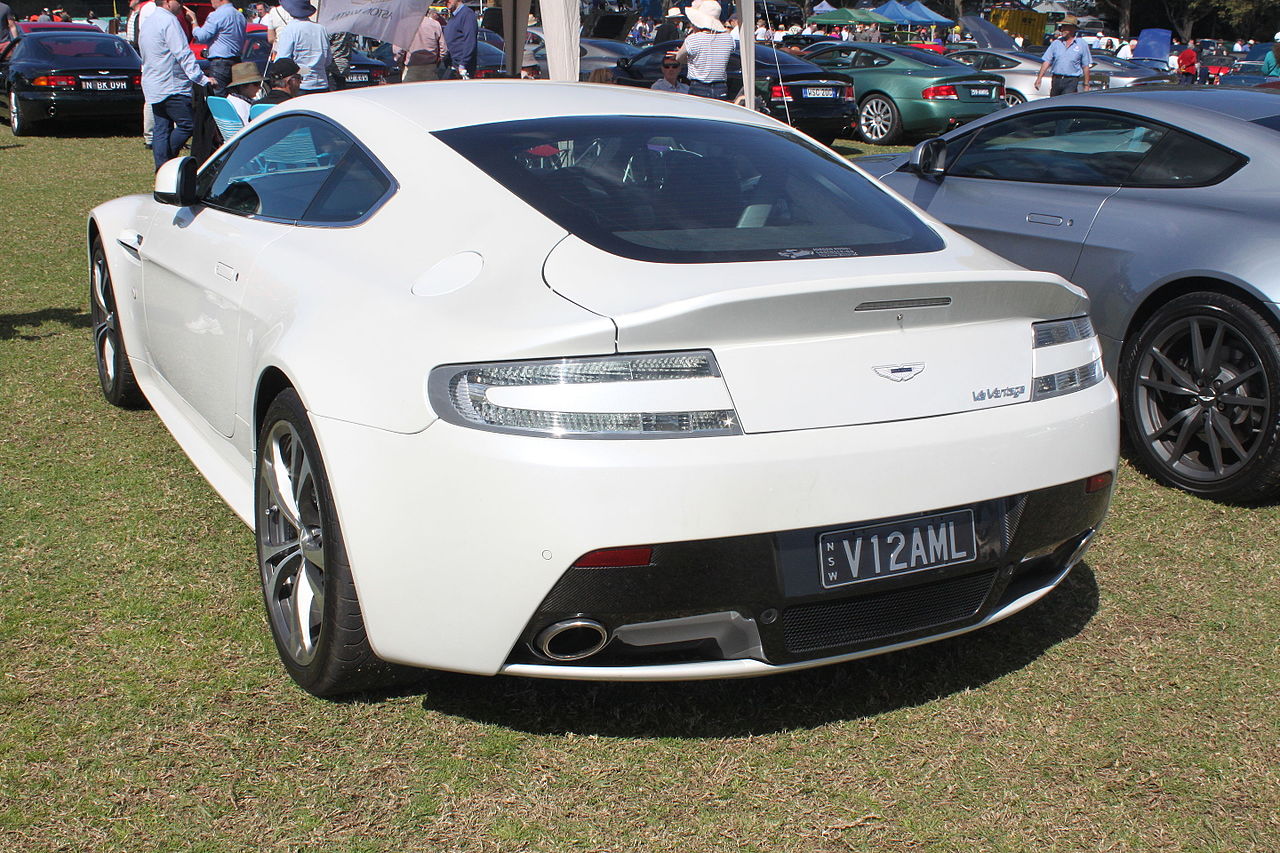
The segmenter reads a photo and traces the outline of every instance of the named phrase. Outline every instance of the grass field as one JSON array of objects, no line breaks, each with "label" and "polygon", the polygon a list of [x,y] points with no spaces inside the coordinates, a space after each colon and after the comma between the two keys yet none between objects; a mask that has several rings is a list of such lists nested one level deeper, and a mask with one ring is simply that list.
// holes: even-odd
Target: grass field
[{"label": "grass field", "polygon": [[1228,508],[1162,489],[1124,467],[1105,534],[1063,587],[1030,610],[986,631],[877,659],[772,679],[676,685],[577,684],[435,674],[408,692],[337,703],[311,699],[288,682],[270,644],[257,588],[252,536],[205,484],[151,413],[112,410],[98,392],[89,334],[83,233],[85,213],[102,200],[150,188],[150,158],[135,138],[22,138],[0,134],[0,445],[0,851],[334,850],[635,851],[1274,851],[1280,848],[1280,569],[1280,514],[1276,507]]}]

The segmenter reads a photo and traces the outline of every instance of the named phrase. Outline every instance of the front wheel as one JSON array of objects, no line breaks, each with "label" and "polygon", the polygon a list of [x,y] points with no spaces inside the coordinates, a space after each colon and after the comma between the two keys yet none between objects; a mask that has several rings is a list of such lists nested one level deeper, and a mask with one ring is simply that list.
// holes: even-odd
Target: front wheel
[{"label": "front wheel", "polygon": [[1120,370],[1122,403],[1126,431],[1136,462],[1157,480],[1202,496],[1225,501],[1254,501],[1274,495],[1280,487],[1280,429],[1275,400],[1280,387],[1280,337],[1264,317],[1246,304],[1225,294],[1198,292],[1175,298],[1154,314],[1124,351]]},{"label": "front wheel", "polygon": [[90,315],[100,387],[106,400],[113,405],[127,409],[138,409],[146,406],[147,402],[136,381],[128,357],[119,321],[114,288],[101,239],[95,236],[91,249],[90,288]]},{"label": "front wheel", "polygon": [[1026,102],[1026,98],[1017,91],[1011,89],[1007,89],[1003,98],[1005,104],[1010,107],[1017,106]]},{"label": "front wheel", "polygon": [[871,144],[888,145],[896,143],[902,137],[902,126],[900,114],[894,102],[886,96],[878,95],[870,95],[860,104],[858,118],[859,130],[864,140]]},{"label": "front wheel", "polygon": [[323,697],[383,688],[421,674],[416,670],[389,664],[376,657],[368,641],[330,487],[314,433],[302,401],[293,389],[286,389],[270,404],[259,435],[255,496],[255,532],[264,598],[270,627],[280,658],[293,679],[308,692]]}]

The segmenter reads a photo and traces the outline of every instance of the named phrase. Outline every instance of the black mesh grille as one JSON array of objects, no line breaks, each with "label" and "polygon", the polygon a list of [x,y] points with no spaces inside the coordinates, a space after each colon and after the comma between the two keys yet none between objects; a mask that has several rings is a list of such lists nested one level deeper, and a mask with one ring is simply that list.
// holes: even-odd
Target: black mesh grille
[{"label": "black mesh grille", "polygon": [[791,608],[784,613],[784,637],[787,650],[792,653],[849,645],[938,626],[973,616],[985,601],[996,575],[996,569],[929,584],[833,602],[807,605]]}]

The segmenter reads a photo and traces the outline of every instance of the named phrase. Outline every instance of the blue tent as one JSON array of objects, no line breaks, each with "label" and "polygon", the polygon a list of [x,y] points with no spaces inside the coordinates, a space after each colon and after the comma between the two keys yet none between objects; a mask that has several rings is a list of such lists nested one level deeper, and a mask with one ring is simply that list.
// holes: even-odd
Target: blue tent
[{"label": "blue tent", "polygon": [[912,11],[896,0],[890,0],[874,10],[878,13],[886,17],[898,24],[915,25],[931,25],[937,22],[922,16],[917,12]]},{"label": "blue tent", "polygon": [[953,21],[938,14],[929,9],[919,0],[913,0],[915,1],[904,5],[907,10],[929,18],[931,23],[937,25],[951,25]]}]

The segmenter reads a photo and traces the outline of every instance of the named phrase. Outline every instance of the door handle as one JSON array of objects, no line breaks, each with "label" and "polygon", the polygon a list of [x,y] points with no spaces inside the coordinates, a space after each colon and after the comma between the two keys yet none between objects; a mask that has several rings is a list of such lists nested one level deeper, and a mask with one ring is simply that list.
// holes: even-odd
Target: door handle
[{"label": "door handle", "polygon": [[217,275],[231,282],[238,282],[238,272],[232,267],[219,261],[216,265],[216,271]]},{"label": "door handle", "polygon": [[1064,224],[1065,220],[1061,216],[1033,213],[1028,213],[1025,220],[1030,223],[1060,226]]},{"label": "door handle", "polygon": [[142,235],[136,231],[125,229],[120,232],[117,237],[117,243],[136,258],[139,257],[139,251],[143,241]]}]

